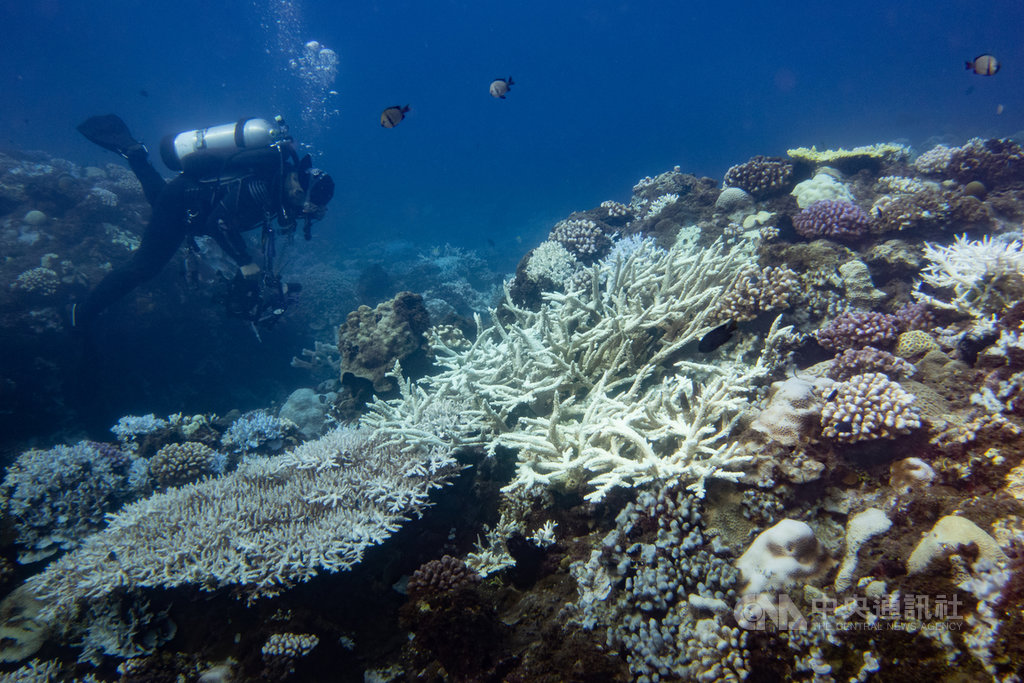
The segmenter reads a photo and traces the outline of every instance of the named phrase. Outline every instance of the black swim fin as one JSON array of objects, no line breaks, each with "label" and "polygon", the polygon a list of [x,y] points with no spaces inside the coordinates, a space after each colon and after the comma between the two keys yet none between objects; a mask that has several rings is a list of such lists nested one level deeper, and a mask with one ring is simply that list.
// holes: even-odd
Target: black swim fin
[{"label": "black swim fin", "polygon": [[129,153],[143,145],[133,138],[127,126],[119,116],[112,114],[91,117],[77,127],[78,131],[91,141],[99,146],[127,157]]}]

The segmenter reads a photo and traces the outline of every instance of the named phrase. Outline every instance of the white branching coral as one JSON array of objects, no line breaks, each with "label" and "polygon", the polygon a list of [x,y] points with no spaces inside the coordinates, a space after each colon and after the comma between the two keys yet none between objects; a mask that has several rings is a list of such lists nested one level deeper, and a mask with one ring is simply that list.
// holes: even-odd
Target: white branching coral
[{"label": "white branching coral", "polygon": [[660,196],[651,202],[644,218],[649,219],[657,216],[669,206],[677,202],[679,198],[678,194],[673,193],[669,193]]},{"label": "white branching coral", "polygon": [[532,253],[526,266],[526,274],[529,280],[537,281],[549,279],[556,283],[561,282],[568,278],[572,273],[576,260],[575,256],[566,249],[561,243],[549,240],[541,243]]},{"label": "white branching coral", "polygon": [[284,455],[246,460],[232,474],[178,488],[129,505],[110,518],[107,529],[88,538],[78,550],[65,555],[29,581],[52,614],[75,607],[79,600],[99,598],[120,589],[198,585],[206,591],[232,585],[251,597],[274,595],[294,584],[308,580],[322,570],[333,572],[344,570],[359,562],[365,549],[386,539],[410,516],[429,504],[428,495],[459,470],[447,450],[426,447],[404,448],[370,429],[341,427]]},{"label": "white branching coral", "polygon": [[[725,288],[750,262],[749,252],[739,249],[728,251],[720,241],[702,250],[678,245],[667,251],[641,240],[624,258],[604,259],[588,270],[589,277],[581,289],[545,294],[546,300],[538,312],[517,307],[507,294],[502,315],[492,315],[494,325],[481,331],[470,348],[435,347],[438,363],[447,370],[426,379],[401,400],[373,404],[370,424],[415,425],[418,419],[413,413],[426,402],[452,401],[462,406],[464,424],[453,432],[476,435],[492,450],[501,445],[518,451],[517,475],[505,493],[525,492],[538,485],[580,490],[590,501],[599,501],[615,486],[632,486],[658,479],[682,479],[701,495],[706,477],[738,478],[737,468],[747,460],[728,439],[750,388],[773,369],[766,359],[752,365],[731,361],[712,364],[684,361],[671,365],[682,349],[708,331],[715,304]],[[768,347],[788,332],[775,323]]]},{"label": "white branching coral", "polygon": [[[929,263],[922,272],[913,293],[916,298],[940,309],[953,310],[977,319],[998,311],[1013,302],[1007,298],[1018,289],[1024,276],[1024,247],[1020,240],[1006,241],[994,241],[988,234],[981,240],[968,240],[965,235],[961,235],[949,246],[926,243],[924,253]],[[951,295],[948,299],[922,291],[922,285],[941,291],[948,291]]]}]

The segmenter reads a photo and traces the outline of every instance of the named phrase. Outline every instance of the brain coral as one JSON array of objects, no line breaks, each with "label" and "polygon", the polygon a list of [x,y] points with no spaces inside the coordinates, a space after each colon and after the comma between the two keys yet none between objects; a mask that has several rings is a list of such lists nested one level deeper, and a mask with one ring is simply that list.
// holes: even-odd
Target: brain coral
[{"label": "brain coral", "polygon": [[839,239],[857,239],[869,233],[871,226],[871,220],[860,208],[850,202],[839,200],[819,200],[803,210],[793,218],[793,226],[797,233],[806,238],[813,239],[820,237]]},{"label": "brain coral", "polygon": [[895,355],[903,358],[907,358],[925,354],[933,350],[938,350],[939,346],[935,339],[928,333],[922,330],[910,330],[899,335],[895,350]]}]

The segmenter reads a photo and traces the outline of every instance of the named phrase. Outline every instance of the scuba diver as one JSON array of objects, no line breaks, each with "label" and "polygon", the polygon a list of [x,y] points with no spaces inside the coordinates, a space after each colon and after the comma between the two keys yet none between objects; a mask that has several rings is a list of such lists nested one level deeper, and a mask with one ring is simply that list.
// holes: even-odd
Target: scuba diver
[{"label": "scuba diver", "polygon": [[[153,210],[139,246],[128,262],[109,273],[83,301],[72,305],[70,321],[73,331],[87,333],[99,314],[142,283],[155,276],[186,240],[190,249],[198,251],[195,237],[209,235],[240,268],[229,285],[225,302],[229,314],[248,320],[258,338],[258,327],[276,323],[299,285],[283,283],[274,269],[275,233],[293,235],[301,217],[305,240],[311,239],[311,222],[322,219],[335,190],[332,177],[313,166],[309,154],[300,160],[282,119],[243,119],[234,123],[167,136],[161,143],[161,157],[168,168],[181,172],[170,181],[165,181],[149,160],[147,147],[133,138],[126,124],[116,115],[93,116],[77,127],[87,139],[126,158]],[[241,233],[262,228],[262,266],[250,256]],[[275,218],[279,227],[270,225]]]}]

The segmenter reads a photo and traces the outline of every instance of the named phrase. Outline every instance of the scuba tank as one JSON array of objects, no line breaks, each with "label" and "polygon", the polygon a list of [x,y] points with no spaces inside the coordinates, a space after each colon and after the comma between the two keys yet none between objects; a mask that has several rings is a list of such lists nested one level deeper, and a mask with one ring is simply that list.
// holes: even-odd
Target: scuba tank
[{"label": "scuba tank", "polygon": [[245,118],[233,123],[188,131],[163,137],[160,147],[162,160],[169,169],[176,171],[186,170],[189,165],[190,157],[197,155],[204,157],[214,157],[222,161],[244,150],[263,148],[288,140],[288,129],[282,117],[278,115],[271,121],[261,118]]}]

